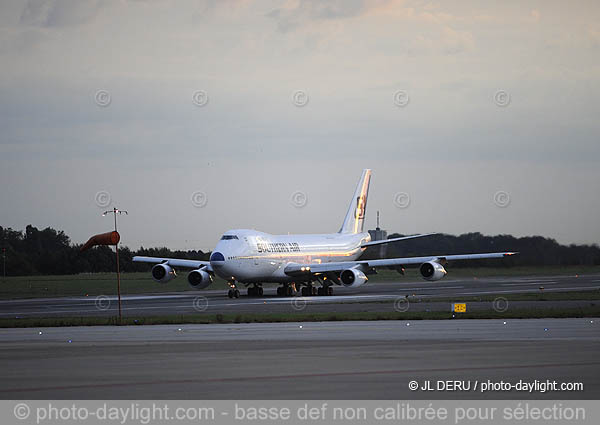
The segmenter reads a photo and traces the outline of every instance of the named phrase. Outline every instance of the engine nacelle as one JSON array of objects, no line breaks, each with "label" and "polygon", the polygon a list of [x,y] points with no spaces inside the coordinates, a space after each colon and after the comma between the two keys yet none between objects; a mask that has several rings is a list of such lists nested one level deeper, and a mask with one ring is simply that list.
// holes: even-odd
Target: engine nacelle
[{"label": "engine nacelle", "polygon": [[157,282],[162,283],[166,283],[175,278],[176,274],[175,270],[167,264],[157,264],[153,266],[151,271],[153,279]]},{"label": "engine nacelle", "polygon": [[345,287],[357,287],[363,285],[368,279],[366,275],[361,271],[355,268],[351,268],[353,269],[349,269],[343,270],[340,274],[340,279],[342,283]]},{"label": "engine nacelle", "polygon": [[188,282],[191,287],[195,289],[203,289],[207,287],[212,283],[212,279],[211,275],[202,269],[198,269],[190,272],[187,277]]},{"label": "engine nacelle", "polygon": [[431,260],[430,262],[426,262],[421,265],[419,270],[422,276],[426,280],[431,281],[435,281],[439,280],[444,277],[447,273],[444,267],[440,264]]}]

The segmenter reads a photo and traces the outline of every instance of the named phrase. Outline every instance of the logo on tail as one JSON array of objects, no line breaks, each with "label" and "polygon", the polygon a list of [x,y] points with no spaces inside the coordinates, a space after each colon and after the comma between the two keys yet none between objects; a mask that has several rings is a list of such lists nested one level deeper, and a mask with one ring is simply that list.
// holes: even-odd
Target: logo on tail
[{"label": "logo on tail", "polygon": [[339,233],[363,233],[364,220],[366,212],[367,201],[371,174],[371,169],[364,169],[347,212],[342,226]]}]

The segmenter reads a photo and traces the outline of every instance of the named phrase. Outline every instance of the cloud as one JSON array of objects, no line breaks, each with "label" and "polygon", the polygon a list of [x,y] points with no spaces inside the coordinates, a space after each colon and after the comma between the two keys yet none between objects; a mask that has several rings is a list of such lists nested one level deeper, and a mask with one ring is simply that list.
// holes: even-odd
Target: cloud
[{"label": "cloud", "polygon": [[474,45],[474,41],[473,36],[470,32],[457,30],[446,26],[443,30],[442,49],[447,54],[456,54],[473,49]]},{"label": "cloud", "polygon": [[587,33],[592,46],[593,47],[595,48],[600,47],[600,28],[596,27],[589,27]]},{"label": "cloud", "polygon": [[436,55],[455,55],[472,51],[475,46],[474,38],[471,32],[458,30],[446,26],[438,30],[433,28],[430,32],[423,34],[418,34],[404,44],[405,50],[409,56]]},{"label": "cloud", "polygon": [[338,20],[358,17],[377,10],[382,11],[388,8],[397,6],[400,3],[396,0],[335,0],[326,2],[317,0],[299,0],[291,2],[287,2],[283,7],[274,9],[265,15],[278,21],[278,27],[280,31],[287,32],[314,22]]},{"label": "cloud", "polygon": [[58,27],[78,25],[86,23],[93,20],[101,6],[101,2],[97,0],[45,0],[39,1],[33,0],[29,0],[24,8],[20,18],[20,23],[27,26],[50,27]]}]

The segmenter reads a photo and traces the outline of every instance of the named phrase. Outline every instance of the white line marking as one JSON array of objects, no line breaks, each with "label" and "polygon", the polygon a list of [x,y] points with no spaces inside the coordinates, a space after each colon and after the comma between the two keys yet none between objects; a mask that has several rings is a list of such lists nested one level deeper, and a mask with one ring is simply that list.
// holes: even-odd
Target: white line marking
[{"label": "white line marking", "polygon": [[463,289],[466,287],[462,286],[442,286],[434,287],[430,286],[428,287],[424,287],[404,288],[398,288],[397,291],[401,291],[420,290],[435,290],[456,289]]},{"label": "white line marking", "polygon": [[[212,309],[224,307],[242,307],[252,305],[278,305],[287,304],[296,299],[301,299],[310,304],[326,303],[332,301],[350,301],[359,302],[362,300],[376,300],[396,299],[399,295],[380,294],[382,295],[343,295],[327,297],[304,297],[268,298],[261,298],[257,299],[253,302],[238,302],[222,303],[221,300],[209,304],[208,308]],[[498,291],[460,292],[449,294],[438,293],[432,294],[418,294],[417,296],[421,298],[448,297],[456,297],[474,295],[510,294],[529,293],[537,293],[538,291],[534,289],[525,289],[521,291],[508,290]],[[9,317],[25,315],[56,313],[89,313],[93,309],[85,310],[74,310],[68,306],[62,309],[47,309],[40,311],[33,311],[0,313],[0,317]],[[175,312],[181,309],[192,308],[191,303],[187,304],[169,305],[162,305],[142,307],[130,306],[132,307],[123,306],[123,311],[134,310],[148,310],[171,309]],[[572,287],[567,286],[558,288],[548,288],[545,292],[555,292],[579,290],[591,290],[600,289],[600,286],[586,286]],[[110,312],[118,310],[116,305],[108,310]],[[92,307],[93,304],[84,304]]]},{"label": "white line marking", "polygon": [[502,284],[499,286],[521,286],[536,285],[540,285],[557,284],[560,282],[554,281],[549,281],[545,282],[541,282],[521,283],[514,283]]},{"label": "white line marking", "polygon": [[[517,292],[511,290],[503,291],[496,291],[476,292],[472,292],[452,294],[453,296],[468,295],[487,295],[499,293],[515,294],[524,293],[537,293],[538,291],[530,289],[525,290]],[[545,291],[547,292],[556,292],[576,290],[585,290],[600,289],[600,287],[593,287],[587,286],[589,287],[583,287],[561,288],[552,288]]]}]

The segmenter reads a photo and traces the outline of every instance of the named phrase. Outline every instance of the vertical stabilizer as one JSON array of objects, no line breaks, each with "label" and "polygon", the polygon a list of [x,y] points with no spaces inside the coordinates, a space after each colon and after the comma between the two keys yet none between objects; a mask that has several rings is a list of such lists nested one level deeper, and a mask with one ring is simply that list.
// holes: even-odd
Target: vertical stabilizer
[{"label": "vertical stabilizer", "polygon": [[366,209],[371,173],[371,169],[364,169],[349,206],[342,226],[339,233],[362,233]]}]

